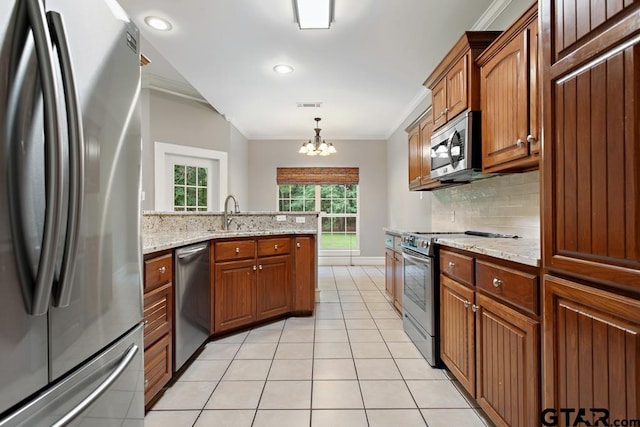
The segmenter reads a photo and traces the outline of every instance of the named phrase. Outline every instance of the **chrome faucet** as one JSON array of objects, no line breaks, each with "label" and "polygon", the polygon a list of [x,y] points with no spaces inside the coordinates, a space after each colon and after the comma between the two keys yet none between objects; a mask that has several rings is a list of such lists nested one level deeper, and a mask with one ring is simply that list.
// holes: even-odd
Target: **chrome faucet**
[{"label": "chrome faucet", "polygon": [[224,206],[223,223],[224,229],[227,230],[229,229],[229,225],[233,219],[233,218],[228,217],[228,203],[230,199],[233,199],[234,205],[234,210],[233,212],[229,211],[229,215],[230,213],[234,213],[236,214],[240,213],[239,206],[238,202],[237,201],[233,195],[228,195],[225,200]]}]

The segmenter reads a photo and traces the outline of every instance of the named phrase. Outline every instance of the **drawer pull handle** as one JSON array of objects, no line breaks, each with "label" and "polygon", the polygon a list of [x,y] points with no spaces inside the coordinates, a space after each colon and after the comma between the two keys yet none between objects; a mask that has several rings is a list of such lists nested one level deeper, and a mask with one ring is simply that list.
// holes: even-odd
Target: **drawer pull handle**
[{"label": "drawer pull handle", "polygon": [[455,263],[453,262],[449,262],[448,264],[449,268],[453,268],[455,267]]},{"label": "drawer pull handle", "polygon": [[472,309],[474,313],[478,311],[477,310],[481,307],[480,306],[473,304],[472,307]]},{"label": "drawer pull handle", "polygon": [[299,248],[301,248],[301,243],[297,242],[299,243],[296,243],[296,247]]},{"label": "drawer pull handle", "polygon": [[278,246],[276,243],[274,246],[274,250],[278,250]]},{"label": "drawer pull handle", "polygon": [[493,280],[492,282],[494,287],[498,288],[499,287],[503,284],[502,280],[501,280],[497,278],[493,278]]},{"label": "drawer pull handle", "polygon": [[238,246],[237,248],[236,246],[235,251],[236,254],[240,252],[240,248]]},{"label": "drawer pull handle", "polygon": [[468,308],[470,304],[471,303],[467,300],[466,299],[463,303],[465,308]]},{"label": "drawer pull handle", "polygon": [[158,269],[160,274],[164,274],[166,272],[166,268],[167,267],[163,266]]}]

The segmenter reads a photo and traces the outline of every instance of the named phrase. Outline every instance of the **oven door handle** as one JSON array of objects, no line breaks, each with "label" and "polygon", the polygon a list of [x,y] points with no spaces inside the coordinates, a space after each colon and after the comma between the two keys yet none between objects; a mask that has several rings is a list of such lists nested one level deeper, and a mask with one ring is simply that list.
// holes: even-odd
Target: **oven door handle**
[{"label": "oven door handle", "polygon": [[427,264],[431,264],[431,260],[430,257],[419,257],[403,252],[403,258],[414,262],[427,265]]}]

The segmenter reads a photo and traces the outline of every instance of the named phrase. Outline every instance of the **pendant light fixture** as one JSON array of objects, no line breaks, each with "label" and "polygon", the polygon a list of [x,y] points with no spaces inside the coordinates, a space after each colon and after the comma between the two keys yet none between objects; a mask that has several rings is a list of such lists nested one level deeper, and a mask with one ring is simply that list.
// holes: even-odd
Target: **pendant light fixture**
[{"label": "pendant light fixture", "polygon": [[322,118],[315,118],[316,123],[315,134],[313,141],[309,140],[307,143],[303,143],[301,147],[298,152],[301,154],[305,154],[309,156],[316,156],[314,155],[327,156],[333,154],[337,152],[335,148],[332,143],[327,143],[321,138],[320,133],[319,122]]}]

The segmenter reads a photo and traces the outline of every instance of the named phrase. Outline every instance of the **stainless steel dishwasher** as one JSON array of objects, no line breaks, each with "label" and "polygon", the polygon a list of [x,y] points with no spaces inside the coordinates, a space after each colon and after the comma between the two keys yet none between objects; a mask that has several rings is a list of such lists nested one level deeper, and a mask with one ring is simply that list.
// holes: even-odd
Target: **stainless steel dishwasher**
[{"label": "stainless steel dishwasher", "polygon": [[209,242],[206,242],[181,248],[176,250],[175,297],[175,360],[174,371],[179,370],[184,364],[209,337],[211,305],[210,292]]}]

